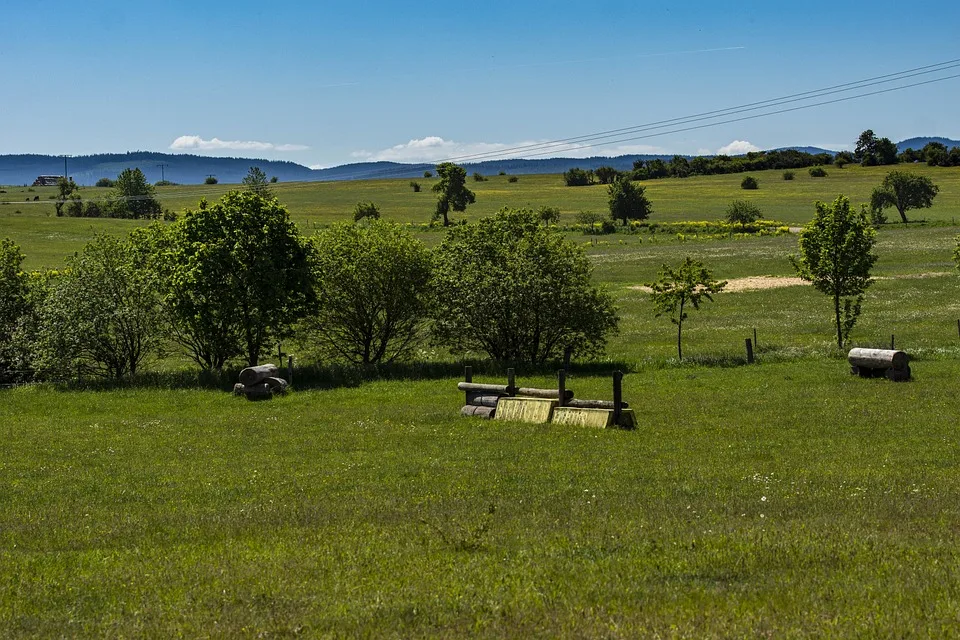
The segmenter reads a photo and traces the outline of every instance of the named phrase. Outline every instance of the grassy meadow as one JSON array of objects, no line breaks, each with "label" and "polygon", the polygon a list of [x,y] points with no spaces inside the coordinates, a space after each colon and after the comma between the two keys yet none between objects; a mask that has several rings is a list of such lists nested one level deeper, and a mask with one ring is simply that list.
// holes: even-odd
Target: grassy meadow
[{"label": "grassy meadow", "polygon": [[[960,374],[960,280],[951,257],[960,216],[960,169],[907,168],[929,176],[942,188],[933,208],[910,215],[930,224],[886,225],[878,233],[876,276],[851,339],[856,346],[889,346],[890,338],[912,355],[913,382],[852,378],[832,335],[830,301],[807,285],[784,286],[796,235],[714,239],[651,235],[567,236],[588,250],[597,280],[614,294],[623,320],[603,363],[576,363],[567,384],[579,397],[610,399],[609,369],[624,368],[624,399],[637,412],[637,431],[600,431],[460,418],[455,359],[427,346],[418,356],[429,365],[343,381],[297,371],[294,394],[255,404],[216,389],[174,383],[184,363],[169,358],[152,366],[163,374],[132,388],[25,386],[0,392],[0,627],[5,637],[262,637],[787,637],[960,637],[960,442],[956,382]],[[799,170],[789,183],[779,171],[757,172],[759,191],[741,191],[739,175],[646,182],[656,221],[718,219],[733,198],[755,199],[767,218],[798,226],[813,217],[813,202],[847,194],[855,204],[866,201],[887,170],[851,166],[818,180]],[[274,185],[303,231],[350,217],[356,201],[373,200],[389,220],[426,223],[433,207],[432,180],[420,179],[424,192],[412,193],[406,180]],[[22,245],[30,268],[56,266],[97,231],[123,233],[137,222],[56,218],[46,190],[4,187],[0,232]],[[566,224],[581,210],[606,211],[605,186],[566,188],[558,176],[495,177],[468,185],[478,193],[465,218],[488,215],[502,206],[559,206]],[[674,326],[655,314],[642,285],[688,254],[702,261],[734,289],[691,313],[684,329],[685,362],[677,363]],[[163,205],[177,210],[228,190],[221,186],[158,188]],[[524,386],[553,386],[550,371],[519,370]],[[746,366],[743,341],[758,331],[758,364]],[[477,382],[502,382],[502,372],[478,362]],[[762,289],[732,286],[760,276],[773,276]],[[442,231],[419,234],[434,244]]]}]

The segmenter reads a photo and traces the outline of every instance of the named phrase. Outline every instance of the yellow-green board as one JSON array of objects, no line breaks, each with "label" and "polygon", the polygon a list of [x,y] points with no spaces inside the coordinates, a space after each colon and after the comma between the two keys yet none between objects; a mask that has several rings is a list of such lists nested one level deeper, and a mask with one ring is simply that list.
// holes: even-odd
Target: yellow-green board
[{"label": "yellow-green board", "polygon": [[[605,409],[558,407],[554,410],[553,422],[557,424],[592,427],[597,428],[608,428],[615,427],[613,416],[613,410]],[[621,412],[621,426],[630,429],[635,428],[636,424],[634,415],[632,410],[628,409]]]},{"label": "yellow-green board", "polygon": [[551,421],[554,409],[558,404],[557,400],[530,398],[506,397],[499,400],[496,410],[495,419],[500,420],[516,421],[536,423],[546,423]]}]

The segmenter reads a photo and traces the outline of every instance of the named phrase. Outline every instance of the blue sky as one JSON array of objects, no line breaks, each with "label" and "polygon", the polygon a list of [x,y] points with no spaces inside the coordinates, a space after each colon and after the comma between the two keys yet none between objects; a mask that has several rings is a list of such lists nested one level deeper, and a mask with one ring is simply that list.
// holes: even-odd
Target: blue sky
[{"label": "blue sky", "polygon": [[[960,20],[959,2],[607,2],[292,2],[74,2],[5,2],[0,46],[0,153],[82,154],[142,150],[283,159],[311,166],[328,166],[366,160],[435,161],[633,126],[776,98],[960,58],[955,36]],[[921,134],[960,138],[960,77],[909,89],[789,113],[632,140],[614,137],[595,147],[559,147],[549,155],[613,155],[621,153],[709,153],[797,145],[849,148],[866,127],[895,141]],[[960,74],[960,66],[898,84]]]}]

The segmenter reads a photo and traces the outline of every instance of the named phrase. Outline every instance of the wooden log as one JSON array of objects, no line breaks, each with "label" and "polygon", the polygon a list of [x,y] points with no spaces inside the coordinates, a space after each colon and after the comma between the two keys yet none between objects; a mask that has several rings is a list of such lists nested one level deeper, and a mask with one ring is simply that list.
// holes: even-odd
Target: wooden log
[{"label": "wooden log", "polygon": [[484,384],[468,382],[460,382],[458,385],[458,390],[463,391],[469,391],[489,393],[494,393],[509,394],[508,387],[507,385]]},{"label": "wooden log", "polygon": [[848,360],[851,366],[861,369],[865,368],[870,369],[884,369],[904,370],[908,367],[909,357],[905,352],[893,350],[854,348],[848,353]]},{"label": "wooden log", "polygon": [[243,395],[247,392],[245,386],[241,383],[236,383],[233,388],[233,395]]},{"label": "wooden log", "polygon": [[263,380],[263,383],[268,385],[273,393],[285,394],[288,384],[285,379],[277,377],[268,377]]},{"label": "wooden log", "polygon": [[[558,389],[523,388],[522,388],[518,388],[516,396],[552,399],[559,399],[559,393]],[[573,391],[569,389],[565,389],[565,401],[568,401],[574,397]]]},{"label": "wooden log", "polygon": [[485,407],[496,407],[501,397],[505,397],[500,395],[485,395],[477,393],[469,392],[467,394],[467,405]]},{"label": "wooden log", "polygon": [[[565,406],[576,408],[602,409],[609,410],[614,409],[614,404],[612,401],[579,399],[573,399],[566,402]],[[621,402],[621,408],[625,409],[630,407],[627,402]]]},{"label": "wooden log", "polygon": [[260,400],[271,399],[273,396],[273,391],[269,384],[264,382],[261,382],[253,385],[245,385],[245,390],[244,392],[248,400]]},{"label": "wooden log", "polygon": [[479,417],[485,419],[492,419],[495,415],[495,408],[478,406],[467,405],[461,408],[461,415],[469,417]]},{"label": "wooden log", "polygon": [[266,364],[253,367],[248,367],[242,370],[239,375],[239,381],[246,386],[254,385],[261,382],[268,377],[274,377],[279,374],[279,370],[277,366],[272,364]]}]

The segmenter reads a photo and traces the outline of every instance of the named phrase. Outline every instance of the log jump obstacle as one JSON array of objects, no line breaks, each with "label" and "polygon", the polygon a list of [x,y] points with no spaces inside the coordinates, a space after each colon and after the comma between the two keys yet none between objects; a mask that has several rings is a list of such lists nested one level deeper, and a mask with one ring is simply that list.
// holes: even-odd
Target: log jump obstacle
[{"label": "log jump obstacle", "polygon": [[466,366],[463,382],[458,383],[458,390],[465,393],[465,404],[461,410],[461,415],[491,419],[510,420],[540,423],[552,422],[604,428],[613,427],[632,429],[636,426],[634,414],[627,403],[622,401],[621,387],[622,373],[615,372],[613,378],[614,401],[575,399],[573,390],[566,388],[566,369],[558,370],[558,386],[554,389],[516,387],[514,369],[508,369],[508,381],[506,385],[474,383],[472,379],[472,367]]},{"label": "log jump obstacle", "polygon": [[238,383],[234,385],[233,391],[234,395],[245,395],[248,400],[263,400],[270,399],[275,395],[285,394],[288,386],[287,380],[279,377],[279,368],[271,363],[243,369],[240,373]]},{"label": "log jump obstacle", "polygon": [[883,376],[895,382],[908,381],[911,377],[911,370],[909,364],[909,355],[903,351],[879,349],[853,348],[848,355],[848,361],[851,366],[851,373],[863,377],[879,377]]}]

